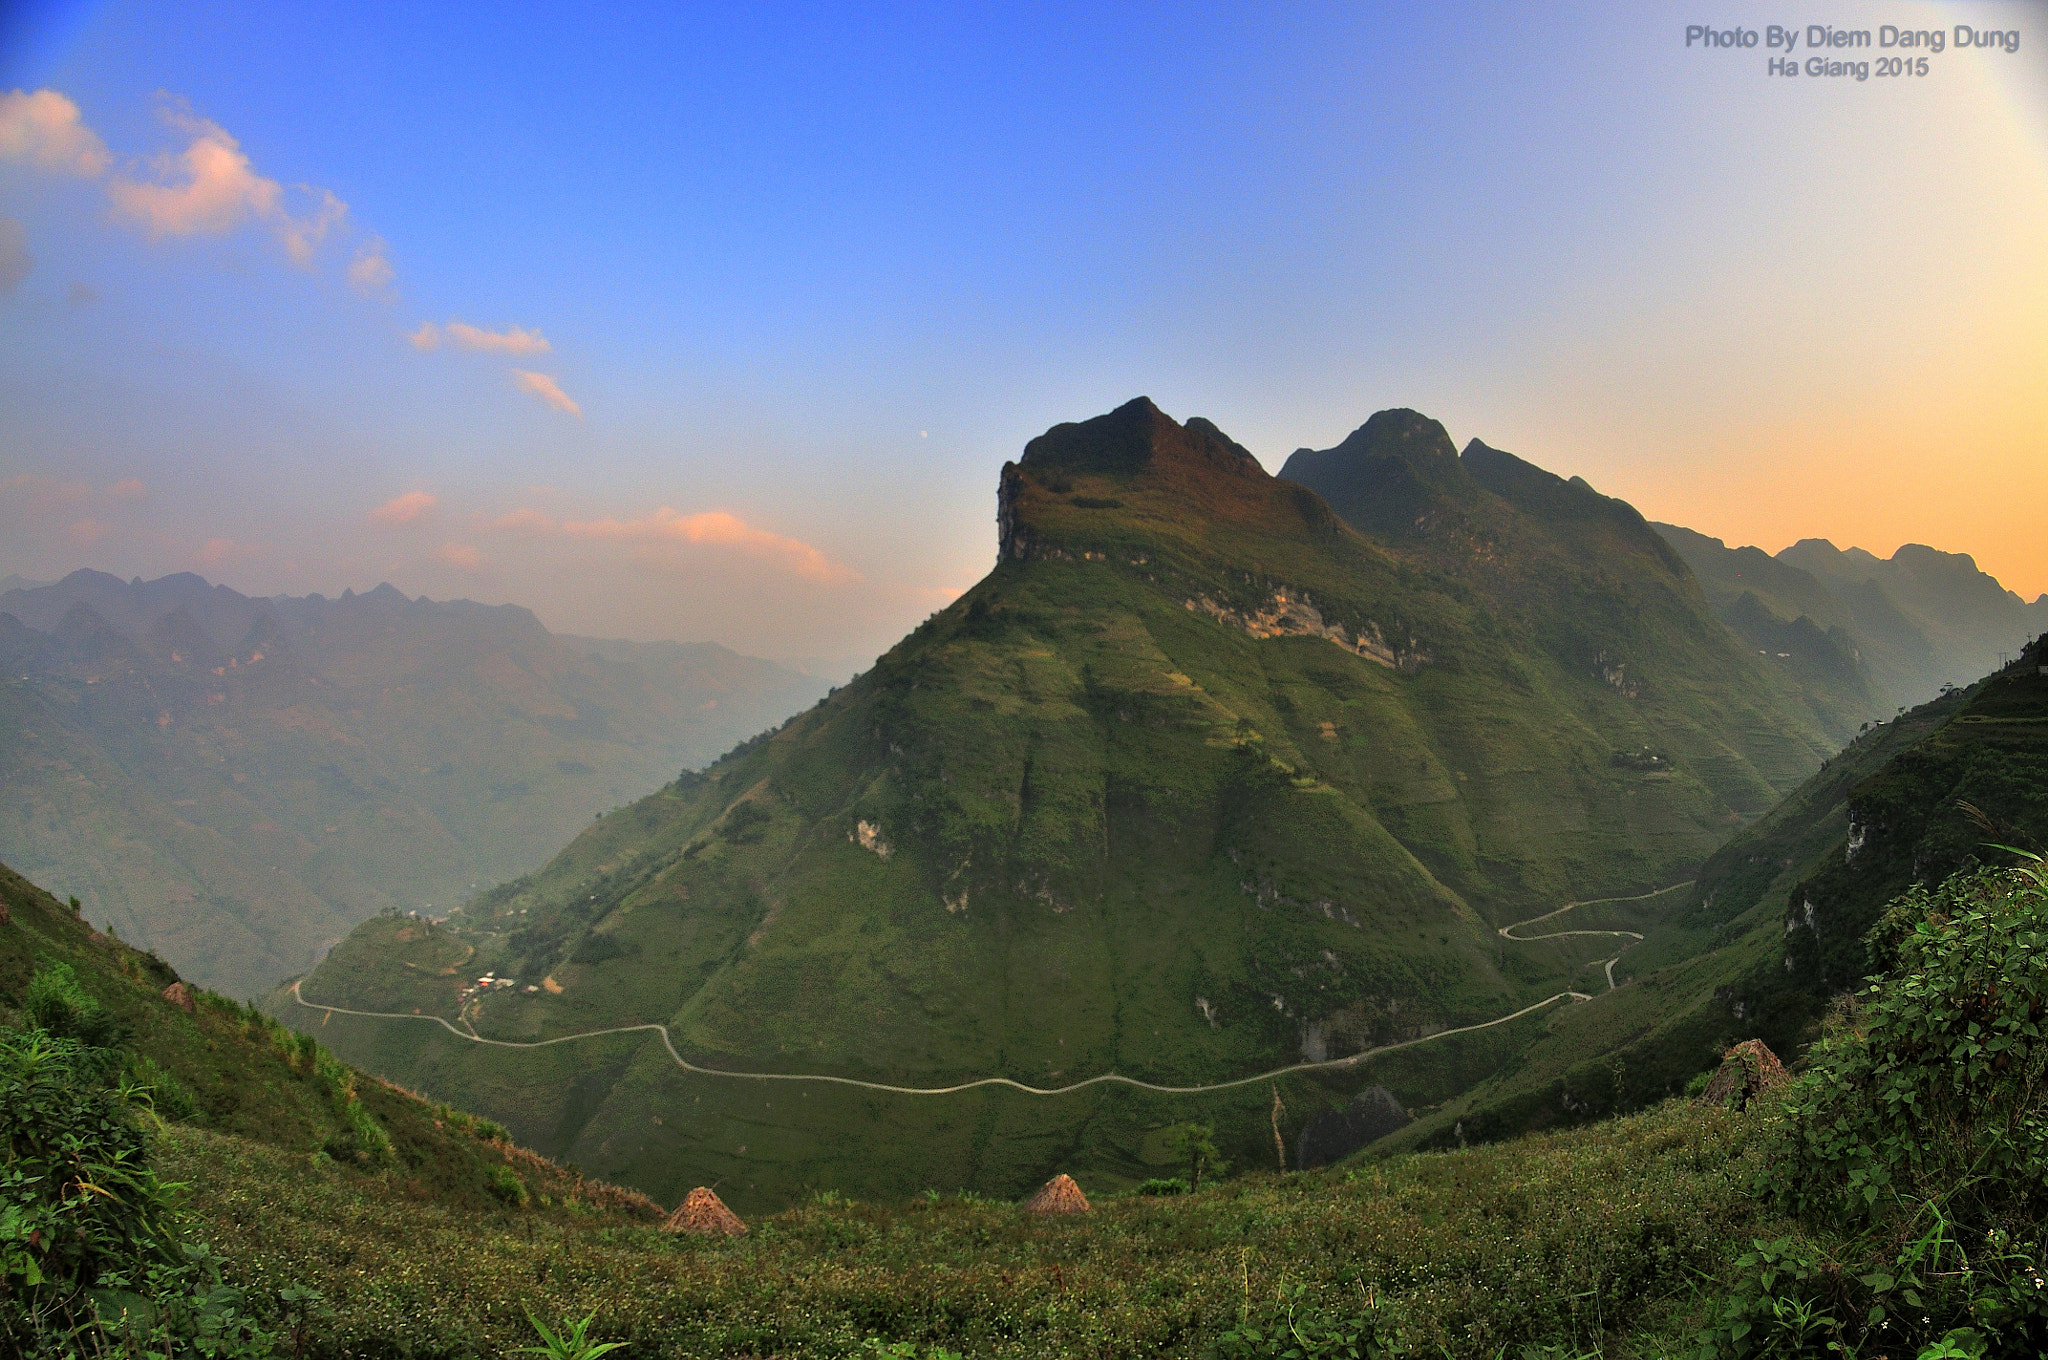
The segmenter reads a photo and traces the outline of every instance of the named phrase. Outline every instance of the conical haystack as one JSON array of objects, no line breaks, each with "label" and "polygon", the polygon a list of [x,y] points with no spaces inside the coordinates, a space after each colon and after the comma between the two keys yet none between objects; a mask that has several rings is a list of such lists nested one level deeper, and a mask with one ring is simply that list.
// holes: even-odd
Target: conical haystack
[{"label": "conical haystack", "polygon": [[662,1230],[699,1235],[744,1235],[749,1229],[709,1188],[699,1187],[692,1190],[681,1204],[664,1222]]},{"label": "conical haystack", "polygon": [[1772,1051],[1760,1040],[1750,1040],[1736,1045],[1727,1051],[1720,1067],[1696,1101],[1697,1105],[1712,1107],[1726,1105],[1731,1099],[1739,1110],[1759,1095],[1790,1080],[1790,1075]]},{"label": "conical haystack", "polygon": [[1049,1180],[1025,1206],[1027,1211],[1037,1214],[1069,1214],[1090,1212],[1090,1206],[1079,1186],[1069,1175],[1062,1173]]}]

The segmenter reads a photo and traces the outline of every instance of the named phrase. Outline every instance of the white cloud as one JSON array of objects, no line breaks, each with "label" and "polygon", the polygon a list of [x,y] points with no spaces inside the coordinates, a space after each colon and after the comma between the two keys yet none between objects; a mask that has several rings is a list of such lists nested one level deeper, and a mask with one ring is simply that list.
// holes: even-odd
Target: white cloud
[{"label": "white cloud", "polygon": [[686,516],[664,505],[648,517],[630,520],[611,518],[562,524],[562,531],[572,537],[645,543],[702,544],[732,548],[773,561],[795,574],[823,584],[834,585],[859,581],[860,575],[807,543],[754,527],[726,511],[710,511]]},{"label": "white cloud", "polygon": [[358,292],[371,296],[388,296],[395,276],[395,271],[388,258],[388,244],[379,236],[372,236],[357,249],[347,272],[348,281]]},{"label": "white cloud", "polygon": [[452,320],[445,327],[446,333],[459,347],[470,350],[504,353],[523,356],[550,352],[552,346],[537,329],[529,331],[516,326],[508,327],[504,332],[491,332],[460,321]]},{"label": "white cloud", "polygon": [[0,216],[0,295],[10,294],[17,288],[33,267],[33,258],[27,248],[27,233],[22,223]]},{"label": "white cloud", "polygon": [[416,490],[398,495],[371,511],[369,517],[372,521],[387,525],[403,525],[418,522],[432,513],[439,505],[438,498],[430,493]]},{"label": "white cloud", "polygon": [[555,410],[581,417],[580,406],[563,392],[552,376],[536,372],[514,369],[513,373],[517,385],[533,395]]},{"label": "white cloud", "polygon": [[78,105],[56,90],[42,89],[31,94],[18,90],[0,96],[0,159],[19,161],[48,172],[92,178],[104,173],[113,159],[100,137],[82,123]]},{"label": "white cloud", "polygon": [[286,209],[282,185],[257,173],[235,137],[175,102],[161,111],[165,121],[194,137],[183,154],[158,158],[159,183],[116,177],[106,186],[118,212],[138,222],[154,237],[226,234],[252,219],[268,226],[295,264],[306,265],[329,233],[347,219],[347,205],[329,191],[303,185],[298,187],[317,201],[305,215],[295,215]]}]

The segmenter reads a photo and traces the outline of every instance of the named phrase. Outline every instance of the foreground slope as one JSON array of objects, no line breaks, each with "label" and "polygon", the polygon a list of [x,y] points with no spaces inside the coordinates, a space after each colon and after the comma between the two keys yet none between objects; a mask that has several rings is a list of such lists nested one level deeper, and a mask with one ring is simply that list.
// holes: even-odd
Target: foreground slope
[{"label": "foreground slope", "polygon": [[[1237,1157],[1274,1158],[1317,1110],[1368,1079],[1361,1066],[1186,1097],[1106,1083],[1051,1097],[992,1087],[941,1096],[685,1073],[675,1057],[722,1072],[821,1074],[922,1089],[999,1076],[1045,1090],[1112,1072],[1163,1087],[1207,1085],[1489,1020],[1589,985],[1602,941],[1511,942],[1496,929],[1577,895],[1642,892],[1687,877],[1703,855],[1817,765],[1829,743],[1811,717],[1782,705],[1666,561],[1661,582],[1615,600],[1601,576],[1502,603],[1494,559],[1357,533],[1308,488],[1275,478],[1207,421],[1174,422],[1142,398],[1104,417],[1048,431],[1001,475],[999,566],[974,590],[911,634],[859,680],[749,748],[591,826],[539,874],[483,896],[435,929],[372,922],[276,1005],[373,1069],[490,1111],[534,1144],[661,1195],[714,1179],[736,1204],[778,1204],[806,1183],[905,1195],[929,1184],[1017,1192],[1059,1167],[1128,1183],[1167,1160],[1159,1127],[1195,1112],[1218,1119]],[[1408,1060],[1413,1089],[1432,1100],[1461,1088],[1544,1023],[1540,1012],[1495,1032],[1475,1055]],[[661,1021],[676,1051],[644,1029],[528,1050],[480,1047],[431,1022],[436,1015],[498,1040],[529,1041]],[[422,1020],[325,1015],[302,1002]]]},{"label": "foreground slope", "polygon": [[642,794],[814,699],[823,686],[786,670],[709,645],[598,643],[553,635],[524,609],[408,599],[388,585],[361,596],[253,599],[187,574],[141,583],[83,570],[54,585],[0,593],[0,857],[84,900],[88,916],[152,947],[204,984],[248,996],[309,965],[320,949],[384,907],[452,903],[540,863],[597,812]]}]

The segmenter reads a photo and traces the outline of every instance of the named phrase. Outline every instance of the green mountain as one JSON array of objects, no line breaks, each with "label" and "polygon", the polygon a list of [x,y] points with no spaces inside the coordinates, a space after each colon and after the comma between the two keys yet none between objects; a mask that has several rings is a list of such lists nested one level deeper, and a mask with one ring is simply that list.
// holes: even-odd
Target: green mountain
[{"label": "green mountain", "polygon": [[1628,503],[1601,495],[1581,478],[1566,480],[1475,439],[1458,455],[1440,425],[1411,411],[1381,412],[1333,450],[1297,449],[1279,475],[1315,489],[1351,525],[1476,592],[1490,613],[1564,667],[1592,667],[1619,686],[1695,684],[1711,692],[1737,687],[1761,692],[1766,705],[1799,714],[1839,746],[1871,712],[1869,697],[1854,663],[1827,668],[1739,664],[1718,644],[1713,612],[1680,555]]},{"label": "green mountain", "polygon": [[0,593],[0,856],[84,901],[89,917],[153,948],[205,985],[251,996],[306,966],[357,923],[388,907],[451,906],[476,889],[532,869],[598,813],[660,786],[818,696],[822,683],[715,646],[600,642],[553,636],[525,609],[407,598],[388,585],[359,596],[253,599],[187,574],[143,583],[81,571],[52,586]]},{"label": "green mountain", "polygon": [[2020,658],[1981,680],[1871,727],[1766,815],[1743,827],[1702,863],[1696,882],[1652,911],[1644,904],[1614,904],[1577,911],[1579,927],[1636,930],[1647,937],[1621,954],[1615,992],[1557,1017],[1547,1033],[1476,1085],[1377,1146],[1434,1146],[1512,1136],[1536,1128],[1628,1111],[1653,1102],[1733,1042],[1758,1037],[1786,1056],[1804,1046],[1828,1001],[1875,970],[1865,940],[1889,901],[1916,886],[1932,886],[1974,861],[2005,862],[2004,845],[2039,853],[2048,850],[2048,635],[2024,647]]},{"label": "green mountain", "polygon": [[[1384,1079],[1410,1104],[1439,1102],[1474,1084],[1543,1030],[1545,999],[1593,988],[1608,939],[1510,941],[1497,930],[1578,896],[1636,895],[1683,879],[1733,829],[1803,780],[1833,747],[1826,726],[1714,620],[1681,563],[1632,512],[1499,455],[1460,461],[1434,421],[1385,412],[1322,463],[1379,488],[1390,510],[1358,532],[1306,485],[1273,477],[1208,421],[1177,423],[1143,399],[1033,440],[999,482],[999,565],[842,691],[726,759],[590,826],[539,873],[476,898],[432,932],[389,917],[362,926],[274,1008],[373,1070],[501,1117],[526,1142],[658,1195],[713,1181],[743,1213],[818,1184],[899,1197],[933,1185],[1017,1193],[1059,1168],[1114,1186],[1155,1174],[1169,1161],[1161,1128],[1196,1113],[1217,1120],[1232,1157],[1264,1165],[1319,1112]],[[1206,1085],[1495,1020],[1535,1005],[1527,1018],[1380,1059],[1188,1096],[1106,1081],[1054,1096],[988,1086],[941,1096],[720,1074],[821,1074],[893,1087],[936,1088],[997,1076],[1047,1091],[1110,1072],[1162,1087]],[[534,1042],[660,1021],[667,1039],[641,1029],[528,1049],[475,1045],[434,1018],[495,1040]]]},{"label": "green mountain", "polygon": [[2048,595],[2029,604],[1978,569],[1971,557],[1908,544],[1886,560],[1859,549],[1839,550],[1825,540],[1805,539],[1773,556],[1753,547],[1730,548],[1722,541],[1671,524],[1652,525],[1687,562],[1719,617],[1749,646],[1811,688],[1835,690],[1844,704],[1868,701],[1857,720],[1883,718],[1931,699],[1942,687],[1965,684],[1993,670],[2048,626]]}]

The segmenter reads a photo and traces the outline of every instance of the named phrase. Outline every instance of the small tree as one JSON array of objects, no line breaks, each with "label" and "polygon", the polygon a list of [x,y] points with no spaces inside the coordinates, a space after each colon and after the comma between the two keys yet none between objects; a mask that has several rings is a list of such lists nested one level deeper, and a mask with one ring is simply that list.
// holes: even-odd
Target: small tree
[{"label": "small tree", "polygon": [[1190,1186],[1198,1189],[1205,1171],[1223,1175],[1225,1166],[1213,1141],[1214,1125],[1191,1122],[1176,1126],[1168,1132],[1167,1146],[1177,1159],[1188,1167]]}]

